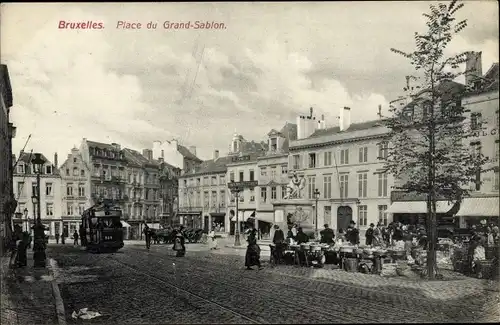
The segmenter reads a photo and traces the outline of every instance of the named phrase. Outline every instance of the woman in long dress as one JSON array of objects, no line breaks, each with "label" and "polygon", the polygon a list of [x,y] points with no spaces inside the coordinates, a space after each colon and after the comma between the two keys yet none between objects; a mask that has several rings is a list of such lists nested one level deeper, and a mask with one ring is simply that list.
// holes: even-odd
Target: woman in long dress
[{"label": "woman in long dress", "polygon": [[252,266],[256,266],[260,269],[262,268],[260,262],[260,248],[257,243],[257,231],[251,223],[249,226],[250,228],[247,239],[248,244],[246,252],[245,261],[245,265],[247,270],[252,270]]},{"label": "woman in long dress", "polygon": [[208,245],[210,250],[216,250],[218,245],[218,242],[215,236],[215,234],[214,227],[210,233],[209,232],[208,239]]}]

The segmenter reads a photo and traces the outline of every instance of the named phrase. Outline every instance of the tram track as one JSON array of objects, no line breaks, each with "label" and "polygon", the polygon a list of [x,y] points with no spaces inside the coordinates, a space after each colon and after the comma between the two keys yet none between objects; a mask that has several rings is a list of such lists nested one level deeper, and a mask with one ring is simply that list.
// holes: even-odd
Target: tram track
[{"label": "tram track", "polygon": [[[413,304],[404,310],[399,306],[389,306],[386,304],[391,302],[384,303],[372,301],[367,297],[360,296],[354,297],[343,294],[340,289],[334,293],[318,292],[318,290],[307,289],[302,286],[293,285],[288,283],[274,281],[252,276],[247,273],[243,274],[238,273],[233,279],[246,279],[267,284],[268,288],[267,290],[260,288],[260,292],[265,291],[272,293],[284,288],[293,289],[298,295],[309,294],[314,295],[322,308],[313,311],[317,313],[333,316],[337,319],[345,317],[338,315],[349,315],[344,319],[351,322],[354,318],[364,322],[383,321],[387,319],[383,314],[392,313],[399,313],[407,322],[418,322],[420,319],[416,316]],[[199,273],[210,273],[222,279],[229,279],[229,274],[216,267],[208,267],[208,263],[201,267],[196,266],[190,263],[189,260],[179,259],[169,255],[149,251],[147,255],[152,255],[164,258],[170,258],[178,264],[182,264]],[[360,300],[362,300],[363,309],[367,309],[376,310],[382,312],[368,317],[360,316],[360,310],[356,310],[360,304]],[[335,314],[329,312],[325,312],[326,307],[334,307]],[[312,300],[311,295],[304,303],[307,305]],[[349,304],[340,304],[336,301],[349,301]],[[226,281],[223,285],[232,286],[231,281]],[[373,293],[380,294],[380,291],[367,289]],[[359,290],[359,288],[354,286],[348,286],[352,289]],[[199,276],[197,278],[206,281],[211,281]],[[278,288],[272,290],[271,286],[277,286]],[[407,299],[408,296],[398,295]],[[248,272],[242,269],[241,273]],[[219,281],[214,284],[219,284],[223,281]],[[186,276],[188,279],[194,275]],[[381,294],[387,295],[385,292]]]},{"label": "tram track", "polygon": [[[211,288],[223,287],[225,288],[232,287],[232,298],[235,299],[238,294],[247,296],[240,301],[249,303],[260,300],[273,294],[276,296],[269,299],[269,303],[276,304],[282,309],[281,313],[285,313],[287,317],[292,318],[296,321],[302,317],[305,322],[309,317],[309,323],[313,317],[315,323],[330,323],[334,320],[339,320],[346,323],[359,322],[368,322],[373,320],[373,318],[346,311],[345,307],[337,303],[333,304],[330,300],[327,307],[325,303],[325,297],[304,297],[302,292],[292,300],[278,297],[279,290],[268,288],[242,287],[228,281],[216,281],[199,276],[191,276],[186,280],[192,280],[195,278]],[[137,272],[157,279],[163,283],[168,283],[170,286],[179,287],[159,277],[142,271]],[[274,316],[277,316],[275,320],[266,319],[264,323],[279,323],[283,321],[279,314]],[[132,269],[138,269],[126,263],[112,259],[114,262]],[[183,291],[193,294],[193,290],[183,289]],[[257,282],[259,280],[247,277],[242,277]],[[180,281],[174,277],[168,280]],[[189,283],[194,285],[195,281],[189,281]],[[203,272],[203,268],[195,268]],[[260,311],[257,315],[263,315]],[[305,315],[313,315],[315,316],[307,316],[304,318]],[[287,312],[282,310],[288,308]],[[289,304],[293,301],[293,305]],[[202,289],[198,288],[199,292]],[[328,307],[335,307],[334,309]],[[199,297],[200,295],[194,294]]]}]

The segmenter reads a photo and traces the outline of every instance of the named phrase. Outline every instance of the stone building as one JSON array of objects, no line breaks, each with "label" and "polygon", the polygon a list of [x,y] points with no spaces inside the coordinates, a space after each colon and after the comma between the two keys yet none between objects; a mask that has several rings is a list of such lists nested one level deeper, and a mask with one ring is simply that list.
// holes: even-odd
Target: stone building
[{"label": "stone building", "polygon": [[[14,171],[14,194],[18,203],[16,211],[16,217],[13,224],[19,224],[26,231],[31,229],[37,216],[37,205],[35,200],[37,189],[37,180],[35,170],[32,161],[34,154],[21,151],[16,167]],[[40,213],[42,222],[47,229],[46,234],[53,238],[56,231],[56,224],[61,225],[63,212],[61,208],[62,196],[62,184],[60,172],[55,164],[57,161],[57,153],[54,156],[54,164],[43,155],[42,158],[45,162],[40,177]]]},{"label": "stone building", "polygon": [[256,206],[256,219],[257,223],[256,227],[263,233],[269,233],[272,238],[273,231],[271,227],[274,224],[280,224],[284,222],[280,217],[275,218],[274,208],[272,203],[278,200],[283,200],[286,195],[286,189],[290,179],[288,172],[288,162],[289,142],[297,139],[297,125],[292,123],[288,123],[279,131],[273,129],[268,134],[268,149],[264,156],[257,158],[257,176],[258,182]]},{"label": "stone building", "polygon": [[489,158],[484,168],[487,172],[477,174],[476,182],[470,184],[471,196],[463,200],[457,213],[459,227],[466,227],[478,223],[484,219],[498,224],[499,220],[499,128],[499,63],[494,63],[484,75],[482,74],[481,59],[481,53],[475,52],[476,60],[469,60],[469,66],[471,61],[476,64],[475,69],[467,69],[474,72],[466,76],[466,82],[470,89],[463,97],[462,104],[467,110],[467,122],[474,131],[474,136],[464,140],[464,145],[469,146],[472,153],[480,153]]},{"label": "stone building", "polygon": [[124,210],[125,205],[124,195],[125,197],[126,171],[127,162],[120,145],[115,143],[109,144],[91,141],[84,138],[82,142],[79,150],[84,162],[88,165],[91,170],[90,182],[91,194],[91,204],[94,205],[98,202],[105,200]]},{"label": "stone building", "polygon": [[[383,162],[377,159],[385,153],[385,144],[379,142],[389,131],[378,121],[355,123],[350,123],[350,108],[346,107],[340,110],[338,125],[327,128],[324,119],[317,121],[311,112],[309,116],[300,116],[297,122],[297,140],[290,141],[289,150],[288,173],[295,173],[300,177],[305,177],[306,181],[303,192],[304,198],[310,201],[313,206],[313,214],[310,221],[311,225],[316,226],[315,214],[318,214],[318,230],[322,229],[325,222],[335,229],[346,228],[351,219],[355,221],[361,230],[366,229],[371,222],[386,224],[390,221],[386,211],[390,203],[390,187],[393,181],[391,176],[380,172],[383,168]],[[316,201],[314,193],[317,188],[320,193],[316,212]]]},{"label": "stone building", "polygon": [[[55,231],[60,234],[63,233],[67,236],[71,236],[76,229],[78,232],[81,222],[81,218],[83,211],[91,207],[92,203],[91,196],[91,170],[88,164],[84,161],[78,148],[74,147],[68,155],[67,158],[59,168],[61,176],[62,186],[62,199],[61,203],[62,209],[62,220],[55,225]],[[57,168],[57,161],[54,162]]]},{"label": "stone building", "polygon": [[166,162],[173,166],[182,170],[182,173],[193,172],[198,165],[203,161],[197,157],[196,152],[196,147],[192,146],[189,149],[184,146],[179,144],[176,139],[169,141],[153,141],[153,147],[152,151],[153,159],[157,160],[161,158]]},{"label": "stone building", "polygon": [[2,110],[0,114],[0,146],[2,149],[0,152],[0,240],[4,249],[8,243],[12,229],[12,220],[16,207],[16,203],[13,188],[13,167],[15,164],[12,159],[12,140],[15,136],[15,128],[10,121],[10,109],[13,104],[13,100],[12,91],[8,69],[3,63],[0,67],[0,104]]}]

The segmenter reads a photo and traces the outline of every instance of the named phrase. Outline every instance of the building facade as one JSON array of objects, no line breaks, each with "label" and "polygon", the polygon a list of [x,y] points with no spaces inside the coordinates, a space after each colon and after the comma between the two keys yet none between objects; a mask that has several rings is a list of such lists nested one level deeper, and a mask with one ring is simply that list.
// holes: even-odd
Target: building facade
[{"label": "building facade", "polygon": [[476,182],[470,184],[471,195],[463,200],[457,213],[457,221],[462,228],[477,224],[484,219],[498,224],[499,220],[499,132],[499,63],[494,63],[486,73],[482,75],[480,52],[479,59],[473,61],[480,66],[476,67],[477,75],[466,78],[471,89],[462,99],[462,105],[466,108],[467,114],[466,122],[473,131],[473,136],[464,140],[464,145],[470,147],[472,154],[479,152],[489,158],[484,167],[487,172],[477,174]]},{"label": "building facade", "polygon": [[196,168],[195,172],[187,173],[181,176],[179,183],[179,190],[180,206],[179,213],[180,223],[190,226],[196,226],[203,229],[206,232],[213,230],[218,233],[225,233],[227,228],[226,218],[227,196],[227,185],[226,178],[227,164],[230,160],[227,156],[219,157],[219,150],[214,151],[213,159],[205,161]]},{"label": "building facade", "polygon": [[153,147],[152,151],[153,159],[157,160],[161,158],[163,161],[167,162],[171,165],[182,170],[182,173],[194,172],[197,166],[202,163],[202,160],[197,157],[196,152],[196,147],[192,146],[189,149],[184,146],[180,145],[176,139],[169,141],[153,141]]},{"label": "building facade", "polygon": [[16,164],[12,160],[12,140],[15,136],[15,128],[10,121],[10,109],[13,104],[12,90],[10,80],[8,69],[3,63],[0,67],[0,103],[1,107],[0,118],[0,146],[2,149],[0,155],[0,238],[3,249],[8,246],[12,231],[12,219],[15,212],[17,203],[14,196],[13,185],[13,168]]},{"label": "building facade", "polygon": [[126,170],[127,162],[119,144],[114,143],[108,144],[98,142],[90,141],[84,138],[82,142],[79,150],[84,162],[88,165],[91,170],[90,182],[91,192],[91,204],[94,205],[102,200],[106,200],[114,205],[119,207],[125,211],[125,199]]},{"label": "building facade", "polygon": [[[92,203],[91,196],[91,170],[89,166],[84,160],[80,152],[77,148],[73,148],[67,158],[59,168],[61,176],[62,188],[62,199],[61,203],[62,213],[61,220],[55,224],[55,232],[67,236],[71,236],[75,230],[78,231],[81,223],[81,218],[83,211],[91,207]],[[55,158],[54,164],[57,169],[57,161]]]},{"label": "building facade", "polygon": [[[352,219],[361,230],[365,230],[370,224],[380,222],[387,225],[390,221],[390,217],[386,212],[390,202],[390,188],[393,183],[392,176],[382,172],[384,163],[377,158],[385,155],[387,145],[381,141],[388,131],[379,121],[350,124],[350,109],[346,107],[340,111],[339,125],[327,129],[324,119],[316,123],[312,114],[308,117],[298,119],[298,139],[290,142],[288,169],[289,173],[295,174],[306,179],[303,197],[311,201],[314,207],[314,213],[311,222],[316,227],[315,215],[318,215],[317,226],[320,230],[325,223],[335,229],[346,228]],[[316,199],[314,193],[316,189],[320,192],[316,207]]]},{"label": "building facade", "polygon": [[273,202],[283,200],[287,194],[287,186],[290,180],[288,172],[288,155],[289,141],[297,139],[297,124],[287,123],[281,131],[271,130],[268,134],[268,149],[265,154],[257,159],[257,165],[258,169],[257,174],[258,182],[256,208],[256,212],[257,228],[264,234],[274,235],[271,225],[283,223],[284,220],[277,220],[274,211]]},{"label": "building facade", "polygon": [[[17,201],[16,217],[13,223],[20,225],[24,231],[30,231],[34,223],[37,216],[37,205],[33,199],[37,192],[37,179],[34,167],[32,161],[34,154],[21,152],[14,173],[14,194]],[[42,223],[47,229],[46,234],[53,238],[56,232],[56,224],[61,225],[63,212],[61,208],[62,196],[62,184],[60,172],[52,162],[42,155],[45,162],[40,177],[40,214]],[[54,159],[57,160],[57,153]]]}]

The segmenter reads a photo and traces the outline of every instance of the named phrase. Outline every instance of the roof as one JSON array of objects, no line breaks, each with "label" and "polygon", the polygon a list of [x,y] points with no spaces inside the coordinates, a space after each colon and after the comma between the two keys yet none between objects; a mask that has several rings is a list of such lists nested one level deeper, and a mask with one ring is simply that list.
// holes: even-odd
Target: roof
[{"label": "roof", "polygon": [[[381,126],[382,122],[379,120],[375,120],[371,121],[351,124],[347,130],[343,131],[342,132],[342,133],[354,131],[359,131],[366,130],[370,129],[374,127]],[[309,138],[313,138],[340,133],[341,133],[339,125],[335,127],[331,127],[326,129],[319,129],[314,132]]]},{"label": "roof", "polygon": [[[35,153],[26,152],[22,152],[20,153],[19,162],[21,162],[21,161],[27,164],[31,164],[31,160],[35,157]],[[51,163],[51,161],[46,158],[42,153],[41,155],[42,159],[47,163],[47,162]]]},{"label": "roof", "polygon": [[297,139],[297,124],[287,122],[280,132],[285,138],[285,140],[280,148],[286,152],[289,150],[289,142]]},{"label": "roof", "polygon": [[0,83],[1,87],[0,88],[6,107],[9,108],[13,105],[12,87],[11,86],[10,78],[7,65],[1,63],[0,68],[0,72],[1,76]]},{"label": "roof", "polygon": [[230,156],[226,156],[224,157],[220,157],[217,159],[213,159],[204,161],[198,166],[197,167],[194,173],[187,173],[183,175],[184,177],[189,176],[191,176],[203,174],[208,174],[221,173],[226,171],[227,169],[227,164],[231,162],[232,157]]},{"label": "roof", "polygon": [[96,147],[100,149],[115,150],[117,149],[113,146],[114,145],[104,143],[87,140],[88,141],[86,141],[89,147]]},{"label": "roof", "polygon": [[169,168],[173,169],[177,168],[173,166],[165,161],[161,162],[157,159],[149,160],[142,154],[138,151],[133,149],[128,148],[124,148],[123,150],[125,158],[129,164],[130,165],[140,167],[145,165],[149,165],[155,167],[159,167],[162,163]]},{"label": "roof", "polygon": [[238,164],[243,163],[256,162],[258,158],[266,155],[266,151],[257,151],[253,152],[245,152],[241,153],[241,156],[249,156],[249,158],[248,160],[240,161],[232,161],[233,157],[240,157],[240,155],[238,155],[230,156],[230,160],[228,164]]},{"label": "roof", "polygon": [[200,162],[202,162],[202,160],[192,153],[185,147],[181,145],[178,145],[177,149],[180,154],[185,158],[193,160]]}]

